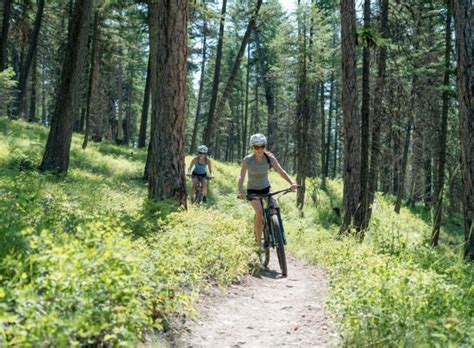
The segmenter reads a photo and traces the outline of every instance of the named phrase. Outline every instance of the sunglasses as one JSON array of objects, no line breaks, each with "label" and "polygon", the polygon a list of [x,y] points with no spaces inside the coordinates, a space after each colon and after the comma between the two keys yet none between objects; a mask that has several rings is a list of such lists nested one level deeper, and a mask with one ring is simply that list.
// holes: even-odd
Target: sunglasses
[{"label": "sunglasses", "polygon": [[199,153],[199,154],[203,154],[206,155],[208,153],[200,152]]},{"label": "sunglasses", "polygon": [[265,147],[265,145],[257,146],[259,145],[253,145],[253,148],[257,150],[258,149],[264,149]]}]

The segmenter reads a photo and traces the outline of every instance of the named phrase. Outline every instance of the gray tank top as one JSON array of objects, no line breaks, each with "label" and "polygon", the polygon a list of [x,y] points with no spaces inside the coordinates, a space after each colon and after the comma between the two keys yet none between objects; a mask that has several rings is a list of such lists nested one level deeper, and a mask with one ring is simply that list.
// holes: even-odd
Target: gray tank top
[{"label": "gray tank top", "polygon": [[[243,161],[246,163],[248,170],[248,176],[247,189],[260,190],[264,189],[270,186],[270,183],[268,178],[269,164],[267,159],[264,155],[261,160],[257,161],[255,158],[255,154],[253,154],[245,157]],[[267,155],[272,163],[276,160],[272,155]]]}]

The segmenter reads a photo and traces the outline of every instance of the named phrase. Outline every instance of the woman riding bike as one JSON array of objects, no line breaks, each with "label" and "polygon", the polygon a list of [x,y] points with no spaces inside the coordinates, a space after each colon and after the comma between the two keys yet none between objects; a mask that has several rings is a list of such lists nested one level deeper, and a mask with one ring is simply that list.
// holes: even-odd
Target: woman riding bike
[{"label": "woman riding bike", "polygon": [[197,183],[201,182],[202,191],[203,195],[203,202],[206,203],[207,199],[207,172],[206,167],[209,166],[209,170],[211,177],[213,173],[211,161],[207,158],[208,148],[204,145],[200,145],[198,149],[198,156],[193,159],[188,169],[188,174],[194,166],[194,168],[192,175],[193,184],[192,189],[192,198],[194,199]]},{"label": "woman riding bike", "polygon": [[[243,189],[243,185],[246,174],[248,170],[247,195],[256,194],[265,194],[271,192],[271,186],[268,177],[268,172],[271,166],[291,185],[292,191],[296,191],[297,185],[280,165],[272,153],[266,151],[267,138],[262,134],[253,134],[250,139],[250,144],[253,148],[253,154],[247,156],[243,159],[238,184],[239,199],[244,199],[245,197]],[[254,228],[256,240],[261,249],[265,249],[262,241],[263,223],[263,207],[259,200],[250,200],[251,204],[255,211],[254,224]]]}]

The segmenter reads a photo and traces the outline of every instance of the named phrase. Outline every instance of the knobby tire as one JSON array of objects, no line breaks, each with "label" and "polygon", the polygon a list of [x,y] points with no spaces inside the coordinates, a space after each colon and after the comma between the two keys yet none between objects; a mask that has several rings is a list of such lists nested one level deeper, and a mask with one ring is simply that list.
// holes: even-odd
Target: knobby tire
[{"label": "knobby tire", "polygon": [[272,218],[272,224],[275,240],[277,254],[280,267],[283,276],[287,276],[287,265],[285,251],[283,235],[280,226],[279,220],[277,215],[273,215]]}]

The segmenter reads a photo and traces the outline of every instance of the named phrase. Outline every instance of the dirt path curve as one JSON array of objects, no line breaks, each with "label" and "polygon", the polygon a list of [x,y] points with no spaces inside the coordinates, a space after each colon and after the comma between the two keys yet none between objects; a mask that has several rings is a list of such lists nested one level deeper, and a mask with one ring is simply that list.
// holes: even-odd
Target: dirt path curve
[{"label": "dirt path curve", "polygon": [[324,311],[324,302],[327,295],[326,279],[323,273],[319,268],[305,264],[288,254],[288,277],[283,278],[274,270],[279,270],[276,254],[272,253],[269,269],[260,271],[257,275],[245,277],[241,284],[222,290],[198,304],[199,317],[188,324],[188,330],[175,345],[179,347],[276,347],[280,346],[291,347],[325,347],[337,345],[337,336]]}]

